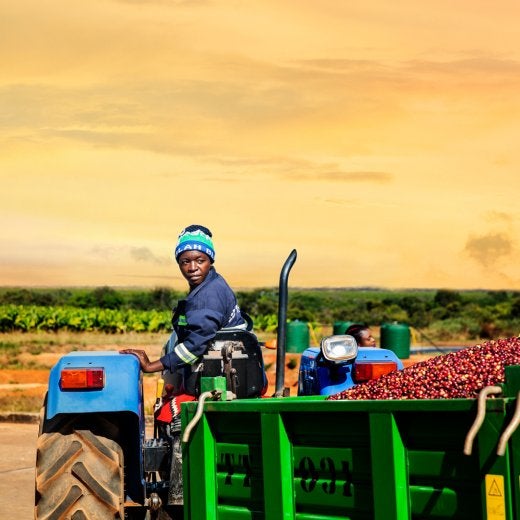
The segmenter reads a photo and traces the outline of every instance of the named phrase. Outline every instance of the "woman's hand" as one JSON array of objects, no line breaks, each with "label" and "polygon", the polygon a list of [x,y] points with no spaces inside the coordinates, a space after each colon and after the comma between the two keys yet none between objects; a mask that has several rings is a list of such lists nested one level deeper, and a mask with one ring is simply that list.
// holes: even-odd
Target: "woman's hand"
[{"label": "woman's hand", "polygon": [[162,371],[164,367],[160,360],[158,360],[151,362],[148,357],[145,351],[141,350],[131,349],[125,349],[118,351],[122,354],[131,354],[137,357],[140,363],[141,370],[146,373]]}]

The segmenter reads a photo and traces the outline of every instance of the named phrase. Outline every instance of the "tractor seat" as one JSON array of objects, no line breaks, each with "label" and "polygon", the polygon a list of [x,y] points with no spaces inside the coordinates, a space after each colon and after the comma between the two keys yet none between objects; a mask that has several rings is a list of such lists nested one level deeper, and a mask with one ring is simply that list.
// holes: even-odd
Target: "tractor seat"
[{"label": "tractor seat", "polygon": [[258,397],[264,393],[267,386],[267,378],[265,372],[261,348],[255,334],[250,331],[242,329],[226,329],[218,331],[207,352],[203,357],[201,376],[206,377],[225,376],[227,381],[227,389],[235,394],[238,399]]}]

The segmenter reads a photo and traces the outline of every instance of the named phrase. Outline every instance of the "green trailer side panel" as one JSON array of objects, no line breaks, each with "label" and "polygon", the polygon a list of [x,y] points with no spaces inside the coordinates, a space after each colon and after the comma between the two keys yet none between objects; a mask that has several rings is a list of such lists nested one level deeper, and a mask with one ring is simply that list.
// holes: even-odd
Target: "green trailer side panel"
[{"label": "green trailer side panel", "polygon": [[261,420],[264,486],[265,500],[265,520],[292,520],[295,514],[294,499],[294,491],[292,485],[293,468],[292,463],[292,448],[282,418],[279,414],[262,413]]},{"label": "green trailer side panel", "polygon": [[[517,429],[510,439],[508,449],[509,453],[511,470],[510,473],[512,476],[511,481],[512,499],[514,508],[513,513],[513,518],[518,519],[520,518],[520,430]],[[520,399],[517,399],[517,406],[520,406]]]},{"label": "green trailer side panel", "polygon": [[[460,449],[453,448],[444,450],[437,449],[433,451],[419,450],[408,450],[408,464],[410,479],[410,499],[413,518],[420,518],[426,515],[442,518],[464,518],[469,520],[481,517],[481,503],[474,497],[480,497],[480,480],[475,478],[479,473],[479,464],[475,457],[463,456]],[[461,431],[453,434],[461,439],[465,432]]]},{"label": "green trailer side panel", "polygon": [[[507,450],[510,464],[512,477],[511,482],[511,488],[513,507],[513,518],[520,519],[520,428],[516,428],[509,441]],[[509,405],[507,424],[509,424],[518,408],[520,412],[520,366],[509,366],[505,367],[506,383],[504,387],[505,394],[511,397],[516,397],[516,402],[514,401]]]},{"label": "green trailer side panel", "polygon": [[394,416],[390,414],[375,413],[370,416],[370,434],[372,458],[372,469],[374,493],[374,506],[375,520],[405,520],[410,518],[408,487],[408,478],[405,449]]},{"label": "green trailer side panel", "polygon": [[[497,456],[497,446],[500,435],[506,421],[504,415],[496,413],[488,413],[480,430],[477,437],[477,452],[480,463],[482,511],[488,513],[489,520],[513,520],[511,490],[511,473],[508,449],[504,456]],[[493,510],[496,514],[490,514]]]},{"label": "green trailer side panel", "polygon": [[373,492],[371,479],[369,429],[367,413],[324,413],[321,408],[312,413],[284,410],[283,414],[288,435],[293,447],[294,485],[297,518],[312,518],[316,515],[329,518],[355,518],[359,520],[368,520],[373,518]]},{"label": "green trailer side panel", "polygon": [[203,415],[191,437],[189,451],[186,445],[183,446],[183,471],[184,493],[184,503],[189,505],[185,510],[185,518],[188,510],[192,511],[187,518],[197,518],[209,520],[214,520],[218,519],[217,510],[215,440],[208,424],[207,417]]},{"label": "green trailer side panel", "polygon": [[[486,401],[486,415],[469,456],[463,453],[465,438],[476,417],[477,403],[476,399],[387,401],[329,401],[318,398],[255,399],[229,402],[205,402],[203,418],[194,429],[184,451],[186,520],[346,520],[515,520],[520,518],[520,432],[514,432],[503,457],[496,454],[499,439],[515,411],[516,397],[496,397]],[[195,415],[196,403],[185,403],[183,407],[183,426]]]},{"label": "green trailer side panel", "polygon": [[244,413],[226,414],[206,414],[215,443],[217,480],[216,497],[218,516],[219,520],[252,519],[264,518],[264,476],[262,439],[260,414]]},{"label": "green trailer side panel", "polygon": [[260,446],[251,445],[221,442],[216,445],[217,470],[217,484],[219,503],[229,505],[244,507],[254,510],[262,510],[264,498],[262,490],[264,482],[259,478],[262,474],[262,464]]}]

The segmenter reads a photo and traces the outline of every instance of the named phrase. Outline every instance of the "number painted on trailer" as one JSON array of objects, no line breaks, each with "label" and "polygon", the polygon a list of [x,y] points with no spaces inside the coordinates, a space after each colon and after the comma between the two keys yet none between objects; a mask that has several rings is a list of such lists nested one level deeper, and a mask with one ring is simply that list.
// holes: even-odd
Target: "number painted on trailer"
[{"label": "number painted on trailer", "polygon": [[315,490],[317,482],[320,480],[320,471],[328,477],[326,481],[321,484],[321,488],[324,493],[332,495],[337,492],[337,480],[344,481],[342,492],[342,496],[352,496],[352,477],[348,461],[341,461],[341,468],[336,468],[334,461],[331,457],[322,457],[319,462],[319,468],[317,468],[312,458],[308,457],[303,457],[300,461],[298,467],[300,478],[300,485],[304,492],[311,493]]},{"label": "number painted on trailer", "polygon": [[[330,495],[341,492],[342,496],[348,497],[352,497],[352,476],[349,462],[345,460],[341,460],[341,466],[337,467],[333,458],[327,456],[319,458],[319,462],[317,465],[313,458],[306,456],[301,458],[298,464],[298,472],[300,476],[300,486],[305,493],[311,493],[316,490],[316,487],[321,478],[325,479],[320,486],[323,493]],[[251,487],[251,481],[252,471],[250,463],[250,459],[248,455],[227,452],[221,454],[220,460],[226,475],[224,481],[225,485],[233,485],[233,476],[236,472],[237,467],[241,469],[240,473],[243,477],[242,485],[245,487]],[[338,489],[338,482],[342,483],[341,489]]]},{"label": "number painted on trailer", "polygon": [[243,486],[246,487],[251,487],[251,477],[252,473],[249,456],[248,455],[238,454],[237,459],[237,464],[235,464],[235,453],[226,452],[221,454],[221,463],[226,472],[226,476],[224,482],[227,485],[233,485],[232,478],[236,467],[243,469]]}]

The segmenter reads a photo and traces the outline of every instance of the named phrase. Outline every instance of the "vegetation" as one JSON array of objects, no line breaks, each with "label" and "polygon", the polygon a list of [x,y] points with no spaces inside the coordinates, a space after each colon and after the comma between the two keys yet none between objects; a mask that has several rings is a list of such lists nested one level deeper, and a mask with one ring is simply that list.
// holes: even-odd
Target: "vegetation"
[{"label": "vegetation", "polygon": [[61,307],[57,306],[14,305],[10,304],[0,306],[0,332],[22,331],[26,332],[35,331],[53,331],[64,330],[78,332],[86,332],[95,331],[111,333],[136,332],[156,332],[165,331],[170,328],[171,311],[158,311],[154,310],[146,311],[129,309]]},{"label": "vegetation", "polygon": [[[149,290],[102,288],[54,289],[0,288],[0,381],[6,387],[0,390],[0,411],[22,411],[37,412],[43,399],[49,370],[62,355],[73,350],[116,350],[129,347],[144,348],[152,358],[157,357],[170,329],[171,310],[185,294],[165,288]],[[474,344],[483,339],[518,336],[520,329],[520,293],[507,291],[461,291],[439,290],[394,291],[371,289],[321,289],[311,290],[289,289],[288,318],[310,322],[313,345],[332,330],[334,322],[351,321],[364,322],[376,328],[384,322],[397,321],[409,324],[419,336],[412,338],[412,344]],[[278,293],[274,287],[237,292],[241,308],[253,318],[257,335],[261,341],[273,339],[278,319]],[[153,404],[155,385],[150,383]],[[145,377],[145,384],[153,378]]]},{"label": "vegetation", "polygon": [[[520,293],[513,291],[402,290],[398,291],[371,289],[290,289],[288,312],[288,319],[307,321],[315,327],[330,326],[337,321],[355,321],[377,326],[390,320],[409,324],[427,337],[441,341],[456,339],[474,340],[518,335],[520,331]],[[66,331],[79,332],[94,331],[107,333],[148,332],[166,332],[170,330],[171,310],[186,293],[164,288],[149,290],[127,290],[102,287],[93,289],[0,289],[0,332]],[[274,287],[237,292],[241,308],[253,318],[256,331],[271,333],[277,328],[278,296]]]}]

